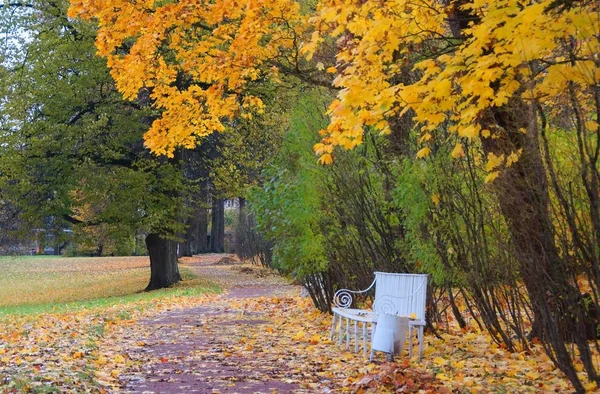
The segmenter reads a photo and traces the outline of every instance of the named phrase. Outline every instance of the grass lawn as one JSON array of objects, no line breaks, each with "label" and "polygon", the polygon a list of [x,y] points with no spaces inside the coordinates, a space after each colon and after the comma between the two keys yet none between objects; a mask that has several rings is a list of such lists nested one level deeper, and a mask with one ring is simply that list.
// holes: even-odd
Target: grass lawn
[{"label": "grass lawn", "polygon": [[174,296],[197,295],[202,293],[219,291],[218,286],[194,276],[190,270],[184,267],[180,267],[184,281],[169,289],[151,292],[142,292],[148,283],[150,272],[148,257],[92,257],[72,258],[49,256],[0,257],[0,315],[19,313],[39,313],[125,303],[173,295]]}]

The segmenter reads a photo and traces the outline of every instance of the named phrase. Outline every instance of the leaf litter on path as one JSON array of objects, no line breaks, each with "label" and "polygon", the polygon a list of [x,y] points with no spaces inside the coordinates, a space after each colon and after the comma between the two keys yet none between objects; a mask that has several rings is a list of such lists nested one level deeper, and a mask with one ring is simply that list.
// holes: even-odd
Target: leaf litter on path
[{"label": "leaf litter on path", "polygon": [[[476,393],[499,392],[513,393],[568,392],[571,388],[560,372],[555,369],[538,346],[529,353],[509,353],[492,343],[485,334],[475,332],[444,334],[441,340],[427,334],[423,363],[399,355],[394,363],[384,362],[381,354],[373,364],[361,355],[345,351],[329,340],[330,316],[316,311],[308,298],[299,297],[300,289],[273,275],[258,274],[248,265],[217,263],[222,255],[207,255],[187,259],[183,263],[197,274],[217,282],[229,291],[225,294],[158,301],[149,308],[129,311],[126,317],[119,308],[103,310],[101,314],[88,312],[42,316],[34,323],[16,320],[4,324],[0,345],[0,388],[5,392],[35,391],[33,385],[58,388],[58,392],[218,393],[334,393],[343,392],[366,393]],[[18,374],[29,376],[28,386],[15,391]]]}]

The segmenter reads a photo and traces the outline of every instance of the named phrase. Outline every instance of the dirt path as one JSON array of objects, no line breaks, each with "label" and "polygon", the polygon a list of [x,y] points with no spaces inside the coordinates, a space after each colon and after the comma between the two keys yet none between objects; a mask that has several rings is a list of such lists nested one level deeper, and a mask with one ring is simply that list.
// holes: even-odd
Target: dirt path
[{"label": "dirt path", "polygon": [[[275,302],[281,297],[299,294],[299,287],[288,284],[282,279],[256,267],[242,266],[238,264],[222,263],[224,255],[206,255],[187,259],[182,262],[197,274],[220,284],[225,290],[224,294],[208,305],[160,314],[154,318],[137,322],[145,327],[141,331],[143,337],[131,338],[123,344],[125,351],[137,366],[118,377],[124,392],[141,393],[306,393],[314,391],[300,385],[299,371],[293,372],[290,367],[293,356],[289,349],[279,348],[275,335],[272,342],[273,352],[252,348],[263,345],[265,341],[255,341],[256,337],[274,329],[269,326],[270,320],[268,306],[262,311],[248,311],[243,304],[257,297],[264,297],[263,303]],[[240,344],[245,344],[248,352],[240,353]]]}]

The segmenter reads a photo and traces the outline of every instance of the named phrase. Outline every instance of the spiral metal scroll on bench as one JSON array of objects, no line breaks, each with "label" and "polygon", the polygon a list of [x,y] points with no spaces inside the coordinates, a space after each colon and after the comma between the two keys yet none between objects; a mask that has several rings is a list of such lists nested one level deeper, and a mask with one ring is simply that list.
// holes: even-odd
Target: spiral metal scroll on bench
[{"label": "spiral metal scroll on bench", "polygon": [[340,290],[335,293],[333,302],[337,307],[344,308],[349,308],[352,304],[353,300],[353,296],[349,290]]}]

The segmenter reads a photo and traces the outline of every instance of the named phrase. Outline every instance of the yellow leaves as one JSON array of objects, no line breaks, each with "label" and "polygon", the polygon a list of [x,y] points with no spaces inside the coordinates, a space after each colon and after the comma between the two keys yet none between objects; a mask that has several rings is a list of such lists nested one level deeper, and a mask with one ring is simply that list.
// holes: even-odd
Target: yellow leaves
[{"label": "yellow leaves", "polygon": [[120,354],[118,354],[113,357],[113,362],[120,364],[125,362],[125,358]]},{"label": "yellow leaves", "polygon": [[440,357],[436,357],[433,359],[433,363],[437,366],[440,367],[446,365],[448,361],[445,359]]},{"label": "yellow leaves", "polygon": [[303,340],[305,338],[306,334],[304,331],[299,331],[294,334],[291,339],[297,341]]},{"label": "yellow leaves", "polygon": [[474,124],[470,124],[466,126],[458,129],[458,135],[461,137],[472,139],[478,136],[480,128],[480,126]]},{"label": "yellow leaves", "polygon": [[518,161],[521,154],[522,153],[522,149],[517,150],[519,151],[513,152],[512,152],[507,156],[506,161],[506,166],[509,167],[511,166]]},{"label": "yellow leaves", "polygon": [[505,156],[503,154],[496,156],[493,152],[489,152],[487,158],[486,171],[490,171],[501,166],[503,164]]},{"label": "yellow leaves", "polygon": [[431,140],[432,137],[430,133],[426,133],[419,139],[419,143],[427,142],[427,141]]},{"label": "yellow leaves", "polygon": [[461,143],[457,143],[453,149],[451,153],[451,156],[456,159],[460,158],[465,156],[464,148],[462,144]]},{"label": "yellow leaves", "polygon": [[449,79],[445,79],[441,81],[440,81],[434,85],[433,90],[433,92],[437,97],[446,98],[451,95],[452,89],[452,83]]},{"label": "yellow leaves", "polygon": [[424,147],[417,152],[416,157],[419,158],[423,158],[427,157],[431,153],[431,149],[428,147]]},{"label": "yellow leaves", "polygon": [[[438,205],[440,202],[440,198],[439,194],[435,193],[431,195],[431,201],[432,201],[434,205]],[[410,318],[412,319],[416,319],[416,314],[412,313]],[[415,315],[414,316],[414,317],[411,316]]]},{"label": "yellow leaves", "polygon": [[[255,99],[249,101],[242,95],[247,83],[272,74],[265,62],[292,48],[295,42],[289,39],[291,35],[300,37],[307,27],[305,18],[300,12],[300,4],[291,0],[277,0],[249,2],[243,8],[227,0],[217,0],[209,4],[189,2],[152,4],[150,14],[144,3],[118,0],[108,3],[73,0],[69,15],[98,20],[99,28],[96,42],[100,54],[105,57],[119,89],[127,99],[136,99],[141,88],[151,88],[155,106],[163,110],[161,118],[155,121],[145,140],[148,147],[156,153],[171,155],[176,146],[193,147],[197,138],[225,129],[224,120],[240,116],[251,117],[250,111],[262,112],[262,105]],[[185,75],[192,83],[190,87],[175,86],[176,75]],[[164,51],[159,47],[166,41],[169,47],[169,57],[163,56]],[[130,45],[128,53],[123,54],[122,48],[125,41]],[[207,87],[202,93],[198,94],[199,86]],[[319,42],[317,34],[315,45]]]},{"label": "yellow leaves", "polygon": [[591,121],[587,121],[585,124],[586,129],[590,132],[597,132],[599,125],[597,121],[589,120]]},{"label": "yellow leaves", "polygon": [[493,171],[488,174],[484,180],[485,183],[490,183],[494,181],[500,174],[500,172],[498,171]]},{"label": "yellow leaves", "polygon": [[453,361],[451,364],[453,368],[462,369],[465,367],[466,363],[466,361],[465,360],[461,360],[459,361]]},{"label": "yellow leaves", "polygon": [[72,356],[73,359],[79,359],[83,357],[84,353],[80,351],[76,351],[78,352],[74,352]]},{"label": "yellow leaves", "polygon": [[539,373],[531,371],[527,372],[526,371],[525,375],[528,379],[532,380],[536,380],[540,378],[542,376]]}]

